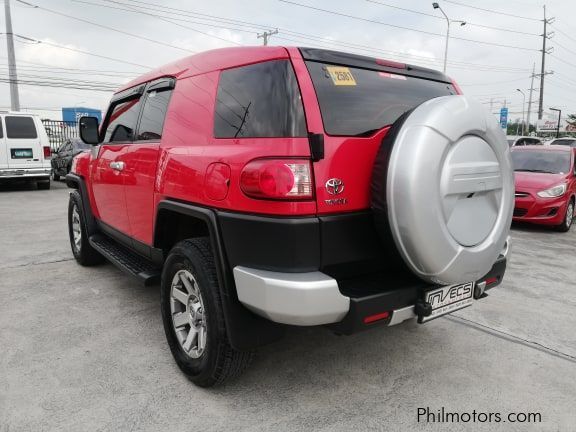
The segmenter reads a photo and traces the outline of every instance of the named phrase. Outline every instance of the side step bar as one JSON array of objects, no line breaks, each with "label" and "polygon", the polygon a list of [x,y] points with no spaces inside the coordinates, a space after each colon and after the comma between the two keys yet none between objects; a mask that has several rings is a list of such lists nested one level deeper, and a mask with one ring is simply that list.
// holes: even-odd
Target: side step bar
[{"label": "side step bar", "polygon": [[146,286],[154,285],[160,283],[161,269],[154,265],[154,264],[103,234],[95,234],[89,237],[90,244],[102,255],[113,264],[126,273],[136,278]]}]

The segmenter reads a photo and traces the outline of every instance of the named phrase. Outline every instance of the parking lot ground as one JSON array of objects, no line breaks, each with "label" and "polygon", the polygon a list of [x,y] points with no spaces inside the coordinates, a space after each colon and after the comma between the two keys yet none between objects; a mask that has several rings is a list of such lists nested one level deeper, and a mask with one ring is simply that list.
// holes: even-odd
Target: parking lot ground
[{"label": "parking lot ground", "polygon": [[[68,193],[63,183],[54,183],[50,191],[27,190],[23,187],[0,188],[0,431],[208,431],[309,431],[313,430],[450,431],[473,430],[576,431],[576,262],[576,227],[568,235],[537,228],[523,227],[514,228],[512,259],[503,285],[491,291],[489,297],[458,313],[423,325],[408,323],[389,329],[380,328],[349,337],[338,337],[322,328],[291,329],[284,340],[261,349],[252,367],[237,380],[216,389],[198,389],[179,372],[166,345],[160,316],[158,287],[144,288],[109,264],[83,269],[73,261],[68,241],[66,218]],[[443,408],[448,412],[501,413],[504,421],[509,412],[541,413],[542,423],[428,423],[417,417],[418,408],[428,408],[434,413]]]}]

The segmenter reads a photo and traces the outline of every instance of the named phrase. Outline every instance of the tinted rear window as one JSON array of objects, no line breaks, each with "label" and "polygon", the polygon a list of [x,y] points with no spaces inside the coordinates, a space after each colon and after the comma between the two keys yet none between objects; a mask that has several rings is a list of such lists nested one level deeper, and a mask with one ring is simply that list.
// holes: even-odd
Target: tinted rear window
[{"label": "tinted rear window", "polygon": [[20,139],[33,139],[37,138],[37,134],[36,129],[33,118],[29,117],[13,116],[5,116],[6,128],[6,132],[7,138]]},{"label": "tinted rear window", "polygon": [[430,99],[441,96],[457,94],[451,84],[377,71],[350,67],[336,66],[307,60],[307,66],[312,78],[319,102],[326,133],[333,135],[352,136],[366,135],[393,123],[405,112]]},{"label": "tinted rear window", "polygon": [[232,69],[221,72],[218,89],[214,125],[214,137],[219,138],[250,137],[303,137],[307,135],[303,106],[296,78],[290,62],[286,60],[276,60]]},{"label": "tinted rear window", "polygon": [[570,170],[570,152],[542,151],[532,151],[512,151],[511,155],[515,172],[516,171],[535,172],[556,173],[568,173]]},{"label": "tinted rear window", "polygon": [[551,142],[551,145],[562,145],[569,146],[573,147],[576,146],[576,140],[568,139],[563,139],[559,140],[555,140]]}]

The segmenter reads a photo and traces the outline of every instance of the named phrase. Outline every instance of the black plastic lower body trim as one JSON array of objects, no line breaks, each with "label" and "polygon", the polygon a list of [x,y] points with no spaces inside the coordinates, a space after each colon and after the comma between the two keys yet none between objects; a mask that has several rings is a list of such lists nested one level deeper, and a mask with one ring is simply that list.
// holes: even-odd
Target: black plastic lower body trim
[{"label": "black plastic lower body trim", "polygon": [[[413,282],[406,280],[402,283],[398,281],[395,282],[386,278],[375,277],[344,281],[338,281],[341,292],[350,297],[350,307],[349,311],[342,321],[327,326],[336,333],[348,335],[369,329],[376,326],[388,324],[393,315],[392,311],[415,305],[417,301],[423,297],[424,292],[433,288],[435,286],[420,280]],[[487,284],[487,289],[497,286],[503,279],[506,268],[506,258],[501,258],[493,266],[490,272],[476,282],[482,282],[492,278],[497,280],[491,284]],[[388,318],[366,324],[364,321],[367,317],[388,312]],[[354,294],[367,291],[369,294],[361,297]],[[377,292],[376,286],[380,286],[381,291]],[[391,285],[391,289],[381,288]]]}]

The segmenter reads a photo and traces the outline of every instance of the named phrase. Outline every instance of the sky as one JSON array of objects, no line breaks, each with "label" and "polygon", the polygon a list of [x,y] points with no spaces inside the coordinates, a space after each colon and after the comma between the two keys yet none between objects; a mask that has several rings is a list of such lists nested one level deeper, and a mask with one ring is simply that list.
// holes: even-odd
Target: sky
[{"label": "sky", "polygon": [[[316,0],[212,0],[208,1],[178,0],[24,0],[11,0],[13,32],[17,35],[15,45],[19,79],[43,86],[20,85],[21,107],[37,112],[44,118],[61,119],[60,108],[64,106],[87,106],[104,110],[115,88],[150,69],[197,52],[228,46],[262,44],[256,33],[277,28],[280,32],[270,38],[269,44],[328,48],[414,64],[442,70],[447,22],[428,0]],[[536,0],[440,0],[439,4],[451,20],[467,21],[465,26],[453,21],[450,28],[447,74],[455,80],[467,95],[477,98],[496,114],[506,102],[512,120],[522,118],[524,97],[517,89],[524,91],[527,111],[533,64],[540,72],[543,26],[543,3]],[[576,22],[569,18],[576,16],[576,3],[572,0],[549,0],[546,4],[547,16],[556,18],[547,28],[554,33],[546,43],[554,51],[546,57],[546,75],[544,100],[545,116],[557,117],[548,107],[562,108],[563,114],[576,113]],[[6,36],[0,33],[0,81],[8,79]],[[8,84],[0,82],[0,110],[10,107]],[[536,120],[540,82],[535,78],[531,122]],[[0,32],[5,32],[4,14],[0,12]],[[54,83],[87,89],[52,87]]]}]

